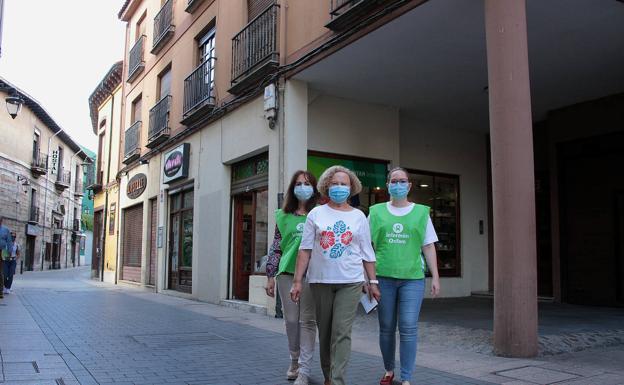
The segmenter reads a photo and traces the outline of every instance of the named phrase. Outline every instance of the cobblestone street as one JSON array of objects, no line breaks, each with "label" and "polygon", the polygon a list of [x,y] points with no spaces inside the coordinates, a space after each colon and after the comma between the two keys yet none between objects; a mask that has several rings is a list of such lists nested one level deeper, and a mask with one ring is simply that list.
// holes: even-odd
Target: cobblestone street
[{"label": "cobblestone street", "polygon": [[[74,279],[76,271],[43,273],[37,276],[45,279],[37,282],[35,274],[17,282],[15,294],[7,295],[1,311],[2,329],[0,348],[2,353],[3,379],[6,384],[212,384],[233,384],[266,385],[287,384],[285,373],[288,357],[285,334],[230,321],[229,313],[241,311],[148,293],[131,288],[107,287]],[[349,381],[353,384],[376,384],[381,370],[380,359],[376,356],[354,352],[348,370]],[[486,384],[484,382],[419,366],[417,373],[420,384]],[[315,356],[316,365],[312,384],[321,384],[323,378]],[[211,315],[192,310],[193,307],[210,308]],[[149,300],[145,297],[165,297],[160,301]],[[79,271],[84,276],[85,269]]]}]

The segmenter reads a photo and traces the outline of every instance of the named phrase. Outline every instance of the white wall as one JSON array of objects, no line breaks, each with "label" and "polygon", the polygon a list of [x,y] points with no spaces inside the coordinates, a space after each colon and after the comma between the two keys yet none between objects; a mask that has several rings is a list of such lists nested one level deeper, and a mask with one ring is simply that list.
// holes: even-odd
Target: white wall
[{"label": "white wall", "polygon": [[[450,130],[421,124],[416,116],[401,114],[401,128],[400,132],[401,148],[400,166],[414,169],[460,175],[461,257],[462,270],[461,278],[445,278],[441,281],[443,297],[469,296],[472,291],[483,291],[488,289],[488,259],[487,176],[486,141],[484,133],[467,130]],[[479,220],[484,222],[484,234],[479,234]]]}]

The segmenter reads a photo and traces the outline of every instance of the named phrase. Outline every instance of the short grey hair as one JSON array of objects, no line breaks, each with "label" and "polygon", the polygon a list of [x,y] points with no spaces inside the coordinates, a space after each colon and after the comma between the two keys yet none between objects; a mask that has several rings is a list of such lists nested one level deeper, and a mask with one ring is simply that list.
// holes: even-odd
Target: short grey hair
[{"label": "short grey hair", "polygon": [[336,173],[341,172],[347,174],[350,180],[350,196],[358,195],[362,190],[362,186],[361,182],[354,172],[344,166],[336,165],[337,166],[332,166],[325,170],[321,175],[318,182],[317,187],[318,191],[324,196],[328,197],[328,192],[331,180]]}]

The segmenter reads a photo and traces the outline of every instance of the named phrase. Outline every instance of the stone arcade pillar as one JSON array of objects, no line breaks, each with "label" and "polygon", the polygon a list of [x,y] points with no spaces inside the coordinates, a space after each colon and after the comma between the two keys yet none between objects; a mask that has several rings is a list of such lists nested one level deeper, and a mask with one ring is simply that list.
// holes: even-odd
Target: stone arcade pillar
[{"label": "stone arcade pillar", "polygon": [[484,0],[489,90],[489,111],[491,143],[494,245],[494,349],[497,355],[513,357],[531,357],[537,354],[537,295],[534,167],[531,106],[527,45],[526,0]]}]

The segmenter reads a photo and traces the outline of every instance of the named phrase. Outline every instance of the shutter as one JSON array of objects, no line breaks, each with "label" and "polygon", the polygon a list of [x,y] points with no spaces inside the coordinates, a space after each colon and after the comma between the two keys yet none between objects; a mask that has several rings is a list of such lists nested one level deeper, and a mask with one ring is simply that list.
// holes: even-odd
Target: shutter
[{"label": "shutter", "polygon": [[271,5],[275,3],[275,0],[248,0],[248,21],[251,21],[265,10]]},{"label": "shutter", "polygon": [[123,243],[123,254],[122,258],[123,262],[122,279],[137,282],[141,282],[141,259],[143,215],[143,205],[141,204],[124,210]]}]

